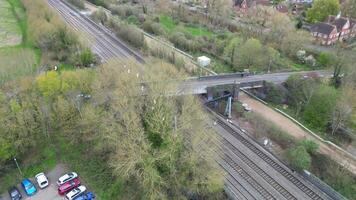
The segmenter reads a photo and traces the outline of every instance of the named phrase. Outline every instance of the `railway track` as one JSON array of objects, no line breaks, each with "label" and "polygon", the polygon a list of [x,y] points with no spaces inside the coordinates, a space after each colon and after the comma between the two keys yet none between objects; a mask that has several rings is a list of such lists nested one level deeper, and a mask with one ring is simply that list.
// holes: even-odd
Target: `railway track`
[{"label": "railway track", "polygon": [[92,43],[92,50],[100,56],[104,62],[114,58],[119,58],[116,60],[133,58],[142,63],[144,63],[144,58],[138,53],[133,50],[127,46],[120,40],[108,29],[102,26],[97,24],[83,14],[82,14],[72,6],[65,1],[59,0],[47,0],[50,6],[51,6],[63,17],[64,21],[77,31],[87,33],[86,39]]},{"label": "railway track", "polygon": [[[316,200],[321,200],[325,199],[311,189],[305,184],[288,171],[278,163],[272,159],[267,155],[259,149],[253,144],[242,136],[225,122],[218,118],[217,119],[217,123],[242,143],[259,157],[293,184],[303,192],[311,199]],[[237,148],[233,147],[231,143],[226,143],[230,141],[225,140],[225,144],[238,156],[248,165],[258,173],[262,177],[269,183],[270,183],[272,187],[282,194],[286,199],[297,199],[290,194],[290,193],[274,180],[266,173],[254,163],[246,156],[240,152]]]}]

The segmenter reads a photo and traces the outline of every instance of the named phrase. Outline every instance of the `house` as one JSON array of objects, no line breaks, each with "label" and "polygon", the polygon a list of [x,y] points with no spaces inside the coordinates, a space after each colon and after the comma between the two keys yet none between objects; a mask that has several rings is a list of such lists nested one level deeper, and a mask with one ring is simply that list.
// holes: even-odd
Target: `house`
[{"label": "house", "polygon": [[350,20],[347,18],[341,17],[329,16],[326,21],[328,23],[336,26],[338,34],[338,38],[341,42],[342,41],[350,36]]},{"label": "house", "polygon": [[334,25],[328,23],[320,22],[315,24],[311,27],[311,33],[316,39],[316,41],[323,45],[330,45],[335,43],[338,39],[338,35],[337,27]]},{"label": "house", "polygon": [[356,37],[356,20],[338,16],[329,16],[325,22],[320,22],[316,24],[315,24],[310,28],[311,34],[315,37],[317,41],[324,45],[329,45],[334,44],[337,40],[342,41],[346,40],[347,38],[351,38]]}]

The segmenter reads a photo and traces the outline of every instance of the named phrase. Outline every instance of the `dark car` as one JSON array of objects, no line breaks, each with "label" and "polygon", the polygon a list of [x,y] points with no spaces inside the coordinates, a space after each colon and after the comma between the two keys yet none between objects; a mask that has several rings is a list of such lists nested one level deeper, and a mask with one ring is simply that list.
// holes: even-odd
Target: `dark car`
[{"label": "dark car", "polygon": [[17,187],[14,186],[12,187],[8,190],[8,192],[10,196],[11,200],[18,200],[22,199],[22,196],[20,192]]},{"label": "dark car", "polygon": [[91,192],[87,192],[89,193],[83,194],[75,198],[74,200],[94,200],[95,199],[95,195]]}]

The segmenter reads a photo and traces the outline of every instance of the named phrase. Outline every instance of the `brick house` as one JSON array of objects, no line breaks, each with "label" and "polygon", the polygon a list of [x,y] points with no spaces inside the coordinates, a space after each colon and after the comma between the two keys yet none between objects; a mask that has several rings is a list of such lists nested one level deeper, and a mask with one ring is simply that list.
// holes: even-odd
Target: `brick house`
[{"label": "brick house", "polygon": [[311,27],[311,33],[316,39],[316,41],[323,45],[330,45],[334,43],[338,40],[338,36],[337,27],[334,25],[328,23],[320,22],[315,24]]},{"label": "brick house", "polygon": [[341,42],[342,41],[350,36],[350,20],[347,18],[341,17],[329,16],[327,20],[325,21],[328,23],[336,26],[338,34],[338,38]]},{"label": "brick house", "polygon": [[343,41],[348,38],[355,37],[356,37],[356,20],[343,17],[341,17],[329,16],[325,22],[320,22],[313,25],[310,30],[312,35],[316,38],[317,41],[324,45],[329,45],[334,44],[337,40],[342,41]]}]

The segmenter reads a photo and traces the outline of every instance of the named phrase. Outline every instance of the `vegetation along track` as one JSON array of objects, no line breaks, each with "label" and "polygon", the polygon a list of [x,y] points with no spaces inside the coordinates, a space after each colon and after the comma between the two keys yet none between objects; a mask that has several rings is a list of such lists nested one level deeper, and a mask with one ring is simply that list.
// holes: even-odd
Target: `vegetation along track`
[{"label": "vegetation along track", "polygon": [[220,119],[217,119],[217,123],[241,142],[248,148],[268,164],[281,174],[288,180],[291,182],[312,199],[315,200],[323,200],[323,198],[303,183],[297,178],[292,174],[285,169],[279,164],[263,152],[257,148],[249,141],[243,137],[236,131]]}]

